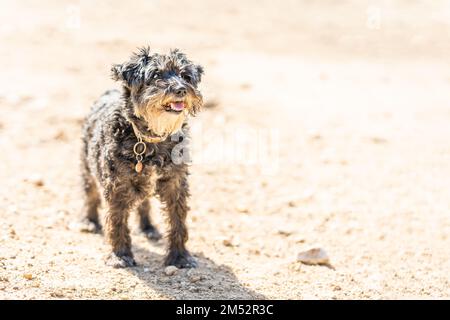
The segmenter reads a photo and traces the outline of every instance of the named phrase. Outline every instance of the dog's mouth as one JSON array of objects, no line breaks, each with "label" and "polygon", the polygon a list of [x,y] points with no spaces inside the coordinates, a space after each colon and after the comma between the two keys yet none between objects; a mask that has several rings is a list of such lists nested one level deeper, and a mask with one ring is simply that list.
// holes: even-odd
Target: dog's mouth
[{"label": "dog's mouth", "polygon": [[178,114],[182,112],[186,107],[186,106],[185,102],[181,101],[173,101],[169,103],[164,105],[163,108],[164,106],[165,111]]}]

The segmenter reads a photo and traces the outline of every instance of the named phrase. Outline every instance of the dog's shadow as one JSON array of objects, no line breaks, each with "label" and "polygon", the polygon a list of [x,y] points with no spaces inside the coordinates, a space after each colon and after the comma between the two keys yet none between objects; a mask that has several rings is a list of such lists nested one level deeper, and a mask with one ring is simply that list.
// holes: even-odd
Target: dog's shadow
[{"label": "dog's shadow", "polygon": [[[198,263],[198,267],[193,269],[178,269],[174,275],[166,275],[164,264],[164,256],[151,250],[151,245],[149,244],[148,248],[134,244],[133,249],[134,255],[137,263],[136,267],[126,269],[132,274],[140,279],[147,286],[164,299],[261,299],[265,299],[265,296],[245,287],[237,278],[228,266],[217,264],[200,253],[192,252]],[[160,242],[157,246],[162,246]]]},{"label": "dog's shadow", "polygon": [[[212,300],[216,299],[233,300],[241,300],[245,299],[256,300],[262,300],[267,298],[265,296],[247,287],[240,282],[229,266],[222,264],[218,264],[202,253],[190,250],[191,254],[195,257],[198,264],[198,268],[188,269],[178,269],[174,275],[167,275],[165,272],[164,257],[166,244],[164,238],[157,241],[147,239],[138,229],[137,225],[131,226],[131,235],[133,239],[132,246],[133,255],[137,264],[135,267],[126,268],[125,270],[137,278],[154,293],[141,297],[145,299],[187,299]],[[104,239],[105,235],[101,229],[96,234]]]}]

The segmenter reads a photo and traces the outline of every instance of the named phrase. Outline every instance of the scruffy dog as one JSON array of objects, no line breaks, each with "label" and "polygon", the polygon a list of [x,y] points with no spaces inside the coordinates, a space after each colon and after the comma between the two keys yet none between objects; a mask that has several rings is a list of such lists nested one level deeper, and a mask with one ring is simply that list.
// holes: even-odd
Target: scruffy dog
[{"label": "scruffy dog", "polygon": [[[151,240],[162,237],[151,222],[149,197],[157,195],[164,206],[169,226],[168,235],[168,248],[165,264],[183,268],[196,266],[196,262],[186,249],[185,244],[188,239],[188,233],[185,222],[189,208],[187,202],[189,194],[187,177],[188,169],[185,161],[180,161],[180,155],[187,151],[186,146],[188,131],[187,119],[189,115],[195,115],[202,107],[202,96],[197,87],[204,69],[190,61],[183,53],[176,49],[165,55],[150,52],[149,48],[144,48],[133,54],[128,62],[112,66],[112,78],[122,83],[122,91],[112,90],[105,92],[94,105],[85,123],[83,132],[82,173],[85,195],[85,224],[88,230],[101,230],[98,215],[98,209],[102,194],[107,206],[107,213],[105,221],[105,231],[112,250],[107,259],[107,264],[114,267],[126,267],[135,265],[131,247],[131,240],[127,223],[130,212],[137,209],[141,229]],[[178,148],[181,142],[184,148]]]}]

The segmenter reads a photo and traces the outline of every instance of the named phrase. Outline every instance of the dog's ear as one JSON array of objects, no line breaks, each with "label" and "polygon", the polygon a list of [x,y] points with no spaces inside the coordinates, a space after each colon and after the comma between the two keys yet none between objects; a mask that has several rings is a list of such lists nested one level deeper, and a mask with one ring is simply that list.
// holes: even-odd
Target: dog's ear
[{"label": "dog's ear", "polygon": [[111,70],[112,74],[112,78],[117,81],[122,81],[124,85],[130,88],[134,85],[140,82],[141,78],[140,66],[138,64],[131,62],[126,63],[113,65]]},{"label": "dog's ear", "polygon": [[143,83],[145,79],[145,70],[148,63],[150,59],[149,52],[150,49],[148,47],[144,48],[140,48],[138,53],[134,53],[130,60],[122,64],[117,64],[113,65],[111,69],[111,73],[112,79],[118,81],[122,81],[124,85],[129,88]]},{"label": "dog's ear", "polygon": [[201,81],[202,76],[204,73],[204,68],[200,65],[196,65],[195,67],[197,75],[197,83],[200,83]]}]

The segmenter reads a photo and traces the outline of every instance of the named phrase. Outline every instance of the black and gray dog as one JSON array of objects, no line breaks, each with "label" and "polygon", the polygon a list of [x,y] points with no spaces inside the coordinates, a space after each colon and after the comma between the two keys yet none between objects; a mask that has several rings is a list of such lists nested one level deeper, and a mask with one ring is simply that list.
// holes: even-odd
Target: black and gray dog
[{"label": "black and gray dog", "polygon": [[187,177],[188,173],[187,164],[182,161],[173,161],[179,152],[186,152],[186,143],[180,151],[176,147],[184,136],[185,142],[188,135],[187,117],[199,111],[202,105],[202,96],[197,88],[204,68],[193,63],[180,50],[173,50],[167,55],[151,53],[147,47],[132,55],[129,61],[112,67],[112,78],[122,83],[122,91],[110,90],[103,94],[95,104],[86,120],[83,132],[82,167],[85,196],[85,225],[87,229],[94,230],[102,229],[97,216],[102,194],[107,207],[105,226],[106,236],[112,247],[112,251],[107,259],[107,264],[116,267],[126,267],[135,265],[131,247],[131,240],[127,222],[130,212],[137,209],[141,229],[151,240],[162,237],[150,221],[150,205],[149,198],[154,195],[158,196],[165,209],[169,226],[168,235],[168,252],[164,264],[180,267],[196,267],[196,262],[186,249],[185,244],[188,239],[188,233],[185,222],[189,208],[187,202],[189,194]]}]

